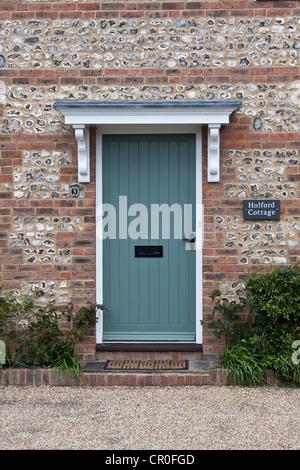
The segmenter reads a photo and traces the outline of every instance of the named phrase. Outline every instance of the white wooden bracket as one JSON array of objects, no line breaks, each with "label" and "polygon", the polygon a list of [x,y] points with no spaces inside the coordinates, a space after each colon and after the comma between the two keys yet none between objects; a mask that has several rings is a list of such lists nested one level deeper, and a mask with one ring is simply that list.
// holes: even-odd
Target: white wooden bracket
[{"label": "white wooden bracket", "polygon": [[89,133],[89,129],[86,125],[77,124],[73,126],[75,132],[75,136],[77,141],[78,149],[78,182],[90,182],[90,150]]},{"label": "white wooden bracket", "polygon": [[221,125],[228,124],[230,115],[241,107],[242,101],[223,100],[225,101],[155,102],[136,102],[132,103],[114,102],[56,102],[53,107],[58,110],[64,115],[65,123],[73,126],[78,144],[78,182],[90,182],[89,126],[101,126],[104,133],[107,126],[113,126],[116,130],[118,125],[121,131],[125,133],[128,126],[133,125],[138,127],[145,126],[145,134],[149,125],[163,128],[160,126],[179,126],[183,133],[186,127],[195,126],[195,134],[199,131],[200,126],[208,125],[208,182],[220,182],[220,131]]},{"label": "white wooden bracket", "polygon": [[208,155],[207,176],[208,182],[220,182],[220,132],[221,124],[208,124],[208,147],[207,151]]}]

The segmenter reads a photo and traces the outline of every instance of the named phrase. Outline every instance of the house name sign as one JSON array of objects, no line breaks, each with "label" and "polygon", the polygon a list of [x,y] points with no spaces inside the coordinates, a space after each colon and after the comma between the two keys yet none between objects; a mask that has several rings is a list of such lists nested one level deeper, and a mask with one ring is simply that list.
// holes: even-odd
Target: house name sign
[{"label": "house name sign", "polygon": [[280,220],[280,200],[243,200],[243,216],[244,220]]}]

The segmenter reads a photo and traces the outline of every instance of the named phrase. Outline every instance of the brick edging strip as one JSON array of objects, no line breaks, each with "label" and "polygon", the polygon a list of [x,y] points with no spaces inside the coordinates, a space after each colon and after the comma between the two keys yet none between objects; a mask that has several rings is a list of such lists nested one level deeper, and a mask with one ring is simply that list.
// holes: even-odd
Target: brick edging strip
[{"label": "brick edging strip", "polygon": [[[0,374],[0,386],[76,386],[80,387],[85,386],[115,386],[119,385],[128,386],[187,386],[214,385],[223,386],[227,385],[227,371],[220,368],[207,371],[207,373],[198,374],[194,373],[188,374],[168,373],[156,374],[146,373],[148,374],[120,373],[103,373],[81,372],[78,378],[74,378],[70,372],[60,374],[59,369],[4,369]],[[266,384],[270,386],[278,384],[278,379],[273,373],[268,372]],[[231,379],[229,385],[235,385],[231,377]]]}]

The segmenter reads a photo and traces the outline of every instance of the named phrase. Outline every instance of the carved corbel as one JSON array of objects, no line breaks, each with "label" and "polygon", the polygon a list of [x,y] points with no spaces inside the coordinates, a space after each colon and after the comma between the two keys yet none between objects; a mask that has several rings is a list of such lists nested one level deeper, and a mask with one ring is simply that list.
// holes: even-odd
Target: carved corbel
[{"label": "carved corbel", "polygon": [[220,130],[221,124],[208,124],[208,162],[207,169],[208,173],[207,177],[209,182],[219,182],[220,178]]},{"label": "carved corbel", "polygon": [[75,132],[75,136],[77,141],[78,149],[78,182],[90,182],[90,159],[89,136],[89,129],[84,125],[77,125],[77,124],[73,126]]}]

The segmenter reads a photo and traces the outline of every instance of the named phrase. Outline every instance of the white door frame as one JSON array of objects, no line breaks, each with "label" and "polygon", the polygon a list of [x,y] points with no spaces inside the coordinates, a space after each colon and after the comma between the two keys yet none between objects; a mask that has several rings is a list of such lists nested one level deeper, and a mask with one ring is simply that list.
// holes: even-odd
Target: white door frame
[{"label": "white door frame", "polygon": [[[196,174],[196,230],[197,234],[196,239],[197,243],[196,256],[196,274],[195,278],[196,288],[196,310],[195,314],[196,320],[196,344],[202,344],[202,327],[201,323],[202,317],[202,308],[203,304],[202,297],[202,218],[202,131],[201,126],[189,125],[133,125],[105,125],[97,127],[96,140],[96,227],[101,227],[101,218],[97,209],[102,203],[102,184],[103,180],[102,169],[102,134],[185,134],[183,133],[195,134],[196,138],[196,166],[195,170]],[[98,304],[103,304],[103,277],[105,274],[103,271],[103,241],[96,233],[96,300]],[[103,312],[99,309],[96,327],[96,343],[99,344],[103,343],[103,316]]]}]

